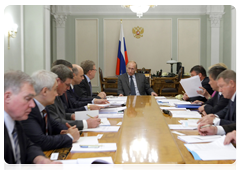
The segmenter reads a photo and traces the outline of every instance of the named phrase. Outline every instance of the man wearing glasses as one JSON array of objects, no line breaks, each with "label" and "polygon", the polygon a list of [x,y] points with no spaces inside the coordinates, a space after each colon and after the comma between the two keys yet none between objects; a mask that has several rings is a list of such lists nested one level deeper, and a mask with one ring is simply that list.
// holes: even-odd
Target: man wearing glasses
[{"label": "man wearing glasses", "polygon": [[94,62],[90,60],[86,60],[81,63],[81,66],[84,72],[84,78],[80,84],[74,86],[74,90],[77,95],[83,98],[97,98],[102,99],[106,98],[106,94],[105,92],[101,92],[97,94],[99,95],[93,95],[92,90],[91,80],[94,78],[97,71],[96,67]]}]

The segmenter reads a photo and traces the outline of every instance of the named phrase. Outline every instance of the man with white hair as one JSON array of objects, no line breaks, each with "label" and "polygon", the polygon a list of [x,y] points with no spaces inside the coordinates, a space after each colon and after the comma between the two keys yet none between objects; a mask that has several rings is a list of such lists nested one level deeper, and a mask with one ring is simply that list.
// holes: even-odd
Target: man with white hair
[{"label": "man with white hair", "polygon": [[34,98],[35,106],[32,110],[27,120],[22,121],[24,130],[26,134],[31,140],[33,142],[41,147],[43,151],[67,147],[71,147],[73,142],[77,141],[80,136],[78,129],[74,126],[72,127],[68,124],[65,125],[52,119],[48,112],[48,111],[45,107],[48,105],[54,104],[55,97],[58,95],[57,90],[57,80],[58,76],[54,73],[44,70],[39,70],[41,71],[34,72],[31,77],[35,82],[34,87],[36,94]]},{"label": "man with white hair", "polygon": [[33,87],[34,81],[27,74],[20,71],[12,71],[4,74],[4,158],[6,163],[11,164],[16,164],[37,163],[37,164],[44,163],[48,164],[50,163],[55,163],[49,160],[51,159],[46,158],[40,147],[33,144],[26,136],[20,121],[27,119],[31,109],[35,107],[35,102],[34,104],[33,98],[35,95],[35,91]]}]

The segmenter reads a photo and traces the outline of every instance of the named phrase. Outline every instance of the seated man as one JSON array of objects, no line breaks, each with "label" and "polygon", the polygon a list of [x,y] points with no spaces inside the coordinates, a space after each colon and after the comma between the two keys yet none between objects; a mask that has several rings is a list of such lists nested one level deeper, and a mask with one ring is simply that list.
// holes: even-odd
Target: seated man
[{"label": "seated man", "polygon": [[40,147],[37,146],[30,141],[27,137],[20,122],[20,121],[28,119],[28,115],[35,106],[33,99],[35,92],[33,86],[34,82],[31,77],[24,73],[20,71],[12,71],[4,74],[4,159],[6,163],[11,164],[25,164],[32,163],[41,164],[45,163],[48,164],[53,162],[49,160],[51,159],[46,158]]},{"label": "seated man", "polygon": [[[73,77],[69,91],[68,89],[65,95],[60,96],[63,102],[66,109],[66,112],[71,113],[78,111],[88,110],[88,106],[90,110],[98,110],[103,107],[101,107],[93,104],[105,104],[109,102],[105,99],[101,99],[93,98],[95,99],[89,98],[84,98],[80,97],[75,93],[74,89],[74,85],[78,85],[84,78],[83,70],[79,65],[75,64],[73,64],[73,70],[72,68],[73,73]],[[90,103],[92,105],[87,105]]]},{"label": "seated man", "polygon": [[[52,119],[48,112],[45,108],[48,105],[54,104],[55,97],[58,95],[57,90],[57,80],[56,80],[58,76],[54,73],[45,70],[41,70],[33,73],[32,78],[35,82],[34,87],[36,94],[34,98],[35,102],[35,106],[32,110],[27,120],[22,121],[23,127],[26,134],[30,140],[42,148],[43,151],[67,147],[71,147],[73,142],[77,141],[80,136],[78,129],[67,124],[67,126]],[[64,134],[60,134],[63,129]]]},{"label": "seated man", "polygon": [[198,122],[199,123],[204,123],[218,125],[222,125],[236,123],[236,74],[234,71],[230,70],[225,70],[218,75],[217,80],[217,84],[219,88],[219,92],[220,92],[223,94],[224,98],[230,99],[227,106],[223,109],[214,114],[209,114],[201,118]]},{"label": "seated man", "polygon": [[119,76],[118,79],[118,92],[119,96],[138,95],[148,95],[157,96],[157,95],[150,86],[144,74],[140,73],[135,73],[137,69],[137,65],[135,61],[129,61],[126,68],[127,73],[125,73]]},{"label": "seated man", "polygon": [[81,66],[84,72],[84,80],[81,81],[81,83],[74,86],[74,90],[76,94],[80,97],[89,98],[94,99],[92,98],[104,99],[106,98],[106,94],[105,92],[101,92],[97,95],[95,95],[92,93],[92,89],[91,80],[94,78],[97,71],[96,67],[94,62],[90,60],[86,60],[81,63]]},{"label": "seated man", "polygon": [[[206,71],[202,66],[198,65],[197,65],[192,68],[191,68],[190,72],[191,76],[196,76],[197,74],[200,78],[201,83],[203,88],[206,89],[206,90],[210,95],[214,92],[213,91],[210,85],[209,84],[209,79],[210,78],[206,77]],[[205,102],[208,100],[204,97],[199,96],[195,97],[193,97],[189,98],[186,93],[185,93],[183,97],[183,100],[188,100],[194,102],[192,101],[199,100]]]},{"label": "seated man", "polygon": [[57,90],[58,95],[55,99],[55,100],[54,104],[47,106],[48,112],[54,120],[65,124],[67,123],[71,125],[72,126],[76,125],[76,127],[80,130],[87,128],[93,128],[97,127],[100,123],[100,119],[96,117],[87,119],[88,120],[75,120],[75,114],[70,113],[66,113],[65,110],[63,103],[59,96],[63,95],[70,87],[70,84],[72,80],[73,76],[73,74],[71,70],[67,67],[61,64],[53,67],[52,67],[51,71],[56,74],[58,75],[57,82],[58,83]]},{"label": "seated man", "polygon": [[[229,99],[224,98],[224,97],[221,92],[218,92],[217,80],[216,80],[218,75],[223,71],[226,70],[224,67],[218,66],[214,66],[216,67],[212,67],[208,72],[209,76],[209,83],[211,87],[214,91],[216,91],[214,96],[210,99],[205,102],[205,104],[198,108],[199,112],[200,112],[205,115],[207,114],[214,113],[215,113],[221,110],[226,107],[229,101]],[[206,95],[202,94],[203,95],[207,98],[210,98],[205,96],[210,96],[211,95],[207,92],[206,92],[207,93]]]}]

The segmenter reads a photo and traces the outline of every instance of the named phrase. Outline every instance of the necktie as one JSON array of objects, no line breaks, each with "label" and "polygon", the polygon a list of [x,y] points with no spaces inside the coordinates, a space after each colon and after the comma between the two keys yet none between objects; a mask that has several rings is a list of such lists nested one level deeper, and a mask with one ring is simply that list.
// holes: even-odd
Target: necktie
[{"label": "necktie", "polygon": [[43,113],[43,117],[45,124],[45,134],[48,135],[48,129],[47,120],[48,122],[47,113],[45,109],[41,112]]},{"label": "necktie", "polygon": [[20,150],[19,146],[18,137],[16,126],[15,126],[12,133],[13,138],[15,147],[14,149],[15,151],[15,158],[16,164],[20,164],[21,162],[20,158],[21,154],[20,156]]},{"label": "necktie", "polygon": [[89,83],[91,95],[92,97],[92,91],[91,80]]},{"label": "necktie", "polygon": [[233,106],[234,102],[233,103],[231,99],[229,102],[229,118],[228,116],[229,120],[233,120],[233,113],[234,107],[233,109],[234,105]]},{"label": "necktie", "polygon": [[130,82],[131,94],[132,95],[136,95],[135,88],[132,76],[130,76],[130,80],[131,78]]}]

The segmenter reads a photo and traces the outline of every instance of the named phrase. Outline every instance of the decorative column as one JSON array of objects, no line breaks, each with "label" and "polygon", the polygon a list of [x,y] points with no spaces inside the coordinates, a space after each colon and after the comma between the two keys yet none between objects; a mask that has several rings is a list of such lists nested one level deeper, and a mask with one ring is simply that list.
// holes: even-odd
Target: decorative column
[{"label": "decorative column", "polygon": [[218,63],[219,63],[219,59],[220,55],[219,56],[220,50],[220,32],[221,20],[222,16],[224,13],[224,6],[222,5],[208,5],[207,8],[207,14],[209,14],[209,18],[211,22],[211,65]]},{"label": "decorative column", "polygon": [[232,26],[231,31],[231,45],[232,43],[231,48],[231,69],[237,72],[238,71],[237,66],[237,49],[238,51],[237,43],[238,45],[237,41],[238,30],[237,31],[238,25],[237,27],[238,19],[237,21],[238,17],[238,6],[236,5],[232,5],[231,18],[232,22],[230,23],[232,23],[231,28]]},{"label": "decorative column", "polygon": [[67,15],[57,15],[55,14],[53,15],[56,23],[56,47],[57,59],[65,59],[65,24],[67,17]]}]

